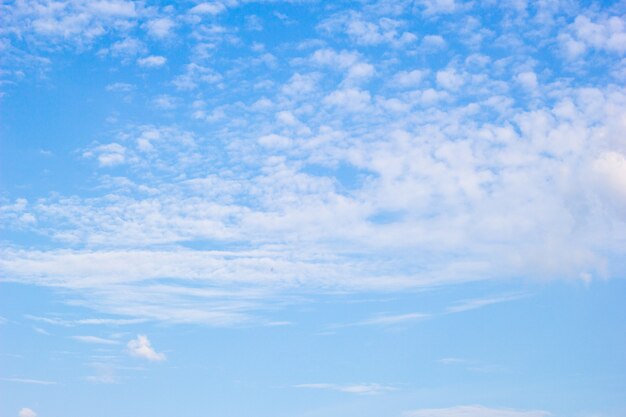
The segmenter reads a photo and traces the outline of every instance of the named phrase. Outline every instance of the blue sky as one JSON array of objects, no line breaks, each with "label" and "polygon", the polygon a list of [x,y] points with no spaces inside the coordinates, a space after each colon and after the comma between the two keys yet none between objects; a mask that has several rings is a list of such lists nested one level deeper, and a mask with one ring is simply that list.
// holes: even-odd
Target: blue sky
[{"label": "blue sky", "polygon": [[626,304],[626,3],[557,0],[257,1],[4,0],[0,10],[0,417],[167,417],[623,417],[626,413]]}]

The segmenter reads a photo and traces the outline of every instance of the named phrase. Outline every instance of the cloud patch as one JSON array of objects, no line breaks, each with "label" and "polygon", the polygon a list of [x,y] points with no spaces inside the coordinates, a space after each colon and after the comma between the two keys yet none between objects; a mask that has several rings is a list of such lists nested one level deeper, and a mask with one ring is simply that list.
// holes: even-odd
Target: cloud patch
[{"label": "cloud patch", "polygon": [[511,409],[497,408],[490,408],[479,405],[469,405],[467,406],[459,406],[447,408],[425,409],[416,410],[404,413],[404,417],[546,417],[552,414],[542,410],[524,411]]},{"label": "cloud patch", "polygon": [[19,411],[18,416],[19,417],[37,417],[37,413],[31,409],[29,408],[23,408]]},{"label": "cloud patch", "polygon": [[162,353],[157,353],[153,348],[147,336],[143,335],[138,335],[137,338],[130,340],[127,345],[128,353],[132,356],[145,359],[149,361],[163,361],[166,359],[166,355]]}]

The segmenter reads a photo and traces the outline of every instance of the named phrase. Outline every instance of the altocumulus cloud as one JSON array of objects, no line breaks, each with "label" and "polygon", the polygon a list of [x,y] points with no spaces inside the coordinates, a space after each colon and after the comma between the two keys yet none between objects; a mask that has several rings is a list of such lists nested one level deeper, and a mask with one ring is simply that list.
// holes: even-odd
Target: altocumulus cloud
[{"label": "altocumulus cloud", "polygon": [[163,361],[166,359],[166,355],[162,353],[157,353],[153,348],[147,336],[143,335],[138,335],[137,338],[130,340],[127,345],[128,353],[133,356],[146,359],[150,361]]}]

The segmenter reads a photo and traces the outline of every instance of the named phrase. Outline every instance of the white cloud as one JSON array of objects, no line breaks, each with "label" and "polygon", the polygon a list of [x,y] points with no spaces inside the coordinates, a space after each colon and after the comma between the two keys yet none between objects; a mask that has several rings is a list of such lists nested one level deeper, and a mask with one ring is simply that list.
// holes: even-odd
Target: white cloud
[{"label": "white cloud", "polygon": [[169,110],[173,109],[177,107],[177,102],[178,100],[174,97],[165,94],[157,96],[154,100],[153,98],[152,103],[157,107],[164,110]]},{"label": "white cloud", "polygon": [[109,143],[111,144],[101,145],[96,147],[92,150],[87,151],[82,154],[85,158],[96,157],[100,166],[105,167],[115,166],[124,162],[125,160],[126,148],[118,143]]},{"label": "white cloud", "polygon": [[166,358],[165,354],[161,353],[157,353],[152,347],[150,342],[147,336],[143,335],[138,335],[136,339],[130,340],[127,345],[129,354],[133,356],[149,360],[150,361],[164,361]]},{"label": "white cloud", "polygon": [[323,49],[319,49],[314,52],[311,57],[311,61],[316,64],[329,66],[337,68],[347,69],[357,63],[360,59],[359,53],[347,51],[345,50],[338,52],[330,48],[325,48]]},{"label": "white cloud", "polygon": [[22,408],[19,412],[18,417],[37,417],[37,413],[31,409],[29,408]]},{"label": "white cloud", "polygon": [[89,344],[93,344],[112,345],[119,344],[119,342],[115,340],[107,339],[94,336],[72,336],[72,339],[76,340],[80,342]]},{"label": "white cloud", "polygon": [[149,35],[158,39],[163,39],[168,37],[172,35],[172,31],[176,25],[174,21],[168,17],[160,18],[148,21],[145,26]]},{"label": "white cloud", "polygon": [[140,57],[137,61],[138,64],[143,67],[154,68],[162,66],[167,62],[166,58],[162,56],[157,56],[153,55],[147,57],[141,58]]},{"label": "white cloud", "polygon": [[353,12],[341,12],[327,19],[320,24],[319,28],[330,33],[341,33],[347,35],[355,44],[370,46],[374,45],[387,44],[395,48],[401,48],[411,44],[417,41],[417,36],[410,32],[403,30],[406,25],[406,22],[386,17],[375,19],[371,19],[363,13]]},{"label": "white cloud", "polygon": [[517,74],[516,79],[523,87],[529,90],[535,90],[538,86],[537,78],[536,74],[532,71],[524,71]]},{"label": "white cloud", "polygon": [[192,90],[196,88],[201,84],[216,84],[222,80],[222,76],[217,72],[211,68],[194,63],[191,63],[185,66],[185,71],[174,79],[172,83],[180,90]]},{"label": "white cloud", "polygon": [[117,16],[132,17],[136,16],[136,10],[135,5],[132,1],[114,0],[100,0],[98,1],[94,1],[88,2],[88,7],[95,13],[99,15]]},{"label": "white cloud", "polygon": [[27,378],[0,378],[0,380],[11,382],[21,383],[25,384],[44,385],[54,385],[57,383],[53,381],[35,379]]},{"label": "white cloud", "polygon": [[497,297],[483,298],[468,300],[459,303],[453,306],[448,307],[446,310],[447,313],[456,313],[468,311],[481,308],[487,306],[504,302],[516,300],[524,297],[524,294],[514,294]]},{"label": "white cloud", "polygon": [[426,35],[422,40],[422,41],[421,45],[426,48],[431,49],[441,49],[446,47],[446,43],[443,37],[439,35]]},{"label": "white cloud", "polygon": [[416,87],[421,84],[428,71],[416,69],[415,70],[405,71],[400,71],[396,73],[390,81],[392,85],[399,87]]},{"label": "white cloud", "polygon": [[429,409],[422,409],[404,413],[405,417],[545,417],[551,415],[551,414],[545,411],[536,410],[534,411],[523,411],[511,409],[495,408],[490,408],[478,405],[470,405],[466,406],[460,406],[447,408]]},{"label": "white cloud", "polygon": [[424,9],[424,15],[432,15],[452,13],[458,10],[458,6],[459,6],[455,0],[421,0],[418,2]]},{"label": "white cloud", "polygon": [[129,92],[133,90],[134,90],[134,85],[127,83],[120,82],[117,82],[109,84],[105,87],[106,91],[115,92]]},{"label": "white cloud", "polygon": [[290,96],[294,96],[298,97],[315,91],[316,86],[318,77],[316,74],[303,74],[295,73],[290,79],[282,88],[283,93]]},{"label": "white cloud", "polygon": [[579,15],[565,30],[560,33],[559,38],[560,42],[566,53],[571,58],[576,58],[582,55],[590,48],[617,54],[622,54],[626,53],[626,21],[623,16],[613,16],[599,15],[595,16]]},{"label": "white cloud", "polygon": [[343,50],[338,52],[330,48],[317,49],[310,57],[311,63],[322,66],[326,66],[336,70],[344,71],[346,75],[345,82],[353,82],[367,79],[373,76],[375,72],[374,68],[371,64],[364,62],[359,54],[353,51],[349,51]]},{"label": "white cloud", "polygon": [[322,383],[314,383],[310,384],[299,384],[294,386],[298,388],[328,390],[352,394],[363,395],[374,395],[395,390],[394,387],[374,383],[362,384],[346,384],[346,385]]},{"label": "white cloud", "polygon": [[205,14],[216,15],[221,13],[225,11],[226,7],[220,2],[205,2],[197,5],[190,9],[190,12],[196,14]]},{"label": "white cloud", "polygon": [[109,48],[102,51],[102,53],[109,53],[113,56],[126,58],[135,56],[144,53],[147,49],[143,42],[135,38],[131,37],[128,37],[124,39],[116,42],[112,44]]},{"label": "white cloud", "polygon": [[407,314],[387,315],[378,315],[369,319],[349,324],[343,324],[332,326],[335,327],[365,326],[392,326],[425,319],[432,317],[430,314],[420,313],[405,313]]},{"label": "white cloud", "polygon": [[612,151],[606,151],[596,157],[591,164],[590,172],[592,185],[600,197],[610,207],[612,207],[626,220],[626,156],[620,152]]},{"label": "white cloud", "polygon": [[[454,15],[445,24],[449,50],[439,50],[434,60],[415,56],[445,41],[435,32],[418,41],[408,30],[414,22],[405,20],[414,2],[388,2],[334,14],[320,24],[315,39],[285,49],[256,45],[251,59],[215,60],[224,46],[246,53],[255,38],[194,14],[218,12],[222,3],[199,3],[195,12],[145,7],[140,3],[75,1],[55,10],[52,3],[28,10],[8,29],[36,51],[59,50],[71,44],[87,54],[90,42],[105,33],[113,44],[101,53],[141,64],[165,64],[165,57],[148,57],[147,35],[140,30],[165,18],[166,25],[153,24],[155,37],[174,33],[167,19],[191,26],[171,48],[191,46],[189,61],[174,77],[142,84],[142,95],[153,106],[193,112],[195,133],[164,126],[134,126],[118,131],[100,133],[95,144],[83,153],[93,167],[96,184],[89,197],[54,195],[28,201],[1,203],[0,216],[6,227],[42,234],[66,249],[3,248],[0,260],[2,275],[21,282],[70,289],[82,303],[102,313],[119,314],[127,320],[148,320],[225,325],[250,321],[264,303],[291,291],[353,291],[430,286],[473,280],[522,277],[584,279],[615,275],[612,257],[619,258],[624,248],[624,143],[626,101],[621,85],[573,76],[580,66],[568,64],[559,72],[560,61],[538,62],[551,51],[535,21],[553,22],[546,30],[584,52],[599,53],[598,65],[620,64],[623,17],[575,9],[562,16],[558,5],[514,6],[527,14],[503,19],[521,39],[505,38],[500,24]],[[419,3],[433,15],[464,9],[462,1],[428,1]],[[507,54],[491,57],[478,54],[473,31]],[[280,55],[273,70],[252,62],[268,50]],[[226,252],[188,249],[207,242],[226,247],[237,241],[239,249]],[[126,92],[134,88],[122,78],[106,90]],[[175,278],[176,285],[155,286],[152,278]],[[520,93],[517,84],[532,91],[532,100]],[[391,323],[403,315],[370,319]],[[568,25],[564,19],[577,13],[583,16]],[[243,290],[246,286],[261,290],[263,297]],[[17,9],[35,2],[12,2]],[[167,70],[149,76],[169,77]],[[534,31],[519,29],[532,22]],[[180,90],[173,99],[170,87]],[[97,171],[97,166],[117,169]]]},{"label": "white cloud", "polygon": [[261,136],[258,140],[260,144],[266,147],[275,148],[285,148],[291,145],[291,139],[280,135],[274,134],[267,135]]},{"label": "white cloud", "polygon": [[355,112],[366,110],[370,103],[371,97],[368,91],[351,88],[339,90],[334,91],[324,98],[324,103],[329,105]]},{"label": "white cloud", "polygon": [[436,78],[437,84],[444,88],[448,90],[455,90],[459,88],[464,82],[464,78],[456,70],[452,69],[447,69],[436,72]]}]

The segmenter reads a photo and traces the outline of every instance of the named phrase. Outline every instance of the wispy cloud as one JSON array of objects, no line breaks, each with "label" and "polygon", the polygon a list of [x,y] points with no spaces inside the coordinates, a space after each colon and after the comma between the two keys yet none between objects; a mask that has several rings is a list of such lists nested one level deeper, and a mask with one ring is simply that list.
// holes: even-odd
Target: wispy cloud
[{"label": "wispy cloud", "polygon": [[33,330],[37,333],[48,336],[52,335],[48,331],[39,327],[33,327]]},{"label": "wispy cloud", "polygon": [[26,384],[45,385],[54,385],[58,383],[53,381],[35,379],[25,378],[0,378],[0,380],[9,382],[13,382]]},{"label": "wispy cloud", "polygon": [[443,358],[436,361],[444,365],[461,367],[463,369],[467,371],[479,373],[496,373],[506,371],[506,368],[498,365],[491,364],[487,364],[481,361],[459,358],[449,357],[447,358]]},{"label": "wispy cloud", "polygon": [[404,413],[404,417],[546,417],[552,414],[548,412],[539,410],[528,411],[500,408],[490,408],[478,405],[470,405],[466,406],[459,406],[447,408],[429,409],[424,409],[416,410]]},{"label": "wispy cloud", "polygon": [[458,313],[472,310],[481,308],[486,306],[517,300],[528,296],[528,294],[509,294],[511,295],[506,295],[494,297],[471,299],[462,301],[455,305],[451,306],[446,309],[446,313]]},{"label": "wispy cloud", "polygon": [[424,313],[407,313],[403,314],[380,314],[364,320],[350,323],[336,324],[329,327],[333,328],[337,328],[357,326],[391,326],[405,324],[416,321],[424,320],[432,317],[432,315]]},{"label": "wispy cloud", "polygon": [[80,342],[89,344],[93,344],[114,345],[119,344],[119,341],[110,339],[107,339],[95,336],[90,336],[78,335],[76,336],[71,336],[71,338]]},{"label": "wispy cloud", "polygon": [[313,383],[311,384],[301,384],[295,385],[295,388],[299,388],[323,390],[329,390],[352,394],[365,395],[381,394],[382,393],[396,390],[396,387],[372,383],[362,384],[347,384],[343,385],[339,384],[317,383]]},{"label": "wispy cloud", "polygon": [[67,327],[71,327],[85,325],[101,325],[118,326],[144,323],[147,319],[140,319],[136,318],[130,319],[102,318],[72,319],[64,319],[56,317],[45,317],[30,315],[25,315],[24,317],[30,320],[37,321],[53,325]]}]

